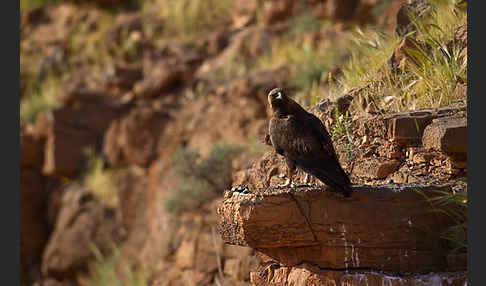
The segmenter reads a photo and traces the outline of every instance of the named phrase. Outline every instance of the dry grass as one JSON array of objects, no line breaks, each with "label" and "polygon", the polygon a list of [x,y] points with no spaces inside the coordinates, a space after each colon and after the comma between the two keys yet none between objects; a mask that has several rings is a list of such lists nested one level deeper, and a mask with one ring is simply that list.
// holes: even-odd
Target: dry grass
[{"label": "dry grass", "polygon": [[168,37],[175,37],[190,38],[195,37],[199,33],[210,31],[230,21],[232,0],[145,0],[142,8],[146,12],[154,11],[164,22],[163,36]]},{"label": "dry grass", "polygon": [[412,35],[420,45],[405,50],[410,56],[405,69],[393,73],[388,62],[400,40],[396,35],[388,35],[372,29],[357,30],[354,39],[355,43],[351,50],[352,58],[343,68],[343,76],[338,79],[338,83],[332,93],[339,96],[347,92],[354,87],[366,87],[360,95],[375,103],[383,112],[395,112],[425,108],[446,106],[462,100],[456,96],[455,89],[458,82],[463,82],[467,84],[467,62],[463,63],[459,62],[459,54],[462,48],[461,44],[452,41],[455,29],[467,22],[467,15],[465,11],[456,9],[450,1],[432,1],[433,9],[430,16],[415,23],[417,32]]}]

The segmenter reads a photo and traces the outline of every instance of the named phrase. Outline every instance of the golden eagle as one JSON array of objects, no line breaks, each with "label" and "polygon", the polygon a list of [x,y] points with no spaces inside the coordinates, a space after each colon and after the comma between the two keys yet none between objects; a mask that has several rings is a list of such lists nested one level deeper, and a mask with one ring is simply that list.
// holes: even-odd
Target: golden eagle
[{"label": "golden eagle", "polygon": [[349,177],[342,168],[337,157],[330,137],[321,120],[314,115],[308,112],[296,102],[287,96],[281,88],[275,88],[270,91],[268,95],[268,100],[273,113],[270,119],[268,133],[265,139],[266,143],[274,147],[276,153],[285,157],[288,169],[288,179],[285,185],[292,184],[292,177],[295,172],[297,166],[306,173],[314,176],[337,192],[341,193],[345,196],[350,196],[351,190],[350,186],[351,184]]}]

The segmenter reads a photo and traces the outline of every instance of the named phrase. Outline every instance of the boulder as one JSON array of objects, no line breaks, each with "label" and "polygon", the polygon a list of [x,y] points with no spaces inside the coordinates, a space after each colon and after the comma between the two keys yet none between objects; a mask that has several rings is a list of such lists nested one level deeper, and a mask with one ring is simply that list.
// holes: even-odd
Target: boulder
[{"label": "boulder", "polygon": [[42,170],[44,174],[52,176],[65,177],[74,177],[84,168],[88,155],[89,148],[97,145],[96,137],[84,130],[75,129],[64,126],[56,126],[46,141],[44,165]]},{"label": "boulder", "polygon": [[186,65],[172,61],[166,60],[168,61],[161,61],[153,66],[143,79],[134,85],[133,90],[137,97],[146,98],[161,96],[163,93],[180,86],[182,83],[190,80],[193,71]]},{"label": "boulder", "polygon": [[118,101],[104,96],[100,90],[93,89],[81,81],[71,81],[63,91],[61,97],[65,101],[66,106],[54,110],[46,111],[40,114],[36,121],[35,133],[38,138],[46,140],[44,150],[43,169],[43,173],[50,176],[69,177],[73,177],[83,169],[88,156],[89,149],[98,150],[101,146],[102,138],[105,131],[113,120],[119,115],[120,111],[123,107]]},{"label": "boulder", "polygon": [[454,224],[449,217],[429,212],[430,207],[418,190],[428,197],[433,197],[436,190],[451,191],[452,185],[430,185],[410,184],[408,185],[379,185],[375,186],[355,185],[350,198],[345,198],[322,187],[314,187],[251,189],[249,194],[226,191],[225,198],[218,208],[220,233],[225,243],[254,248],[265,262],[273,262],[288,266],[296,266],[305,262],[314,264],[322,268],[339,269],[371,268],[386,271],[439,271],[446,256],[437,251],[439,241],[427,238],[423,229],[438,233]]},{"label": "boulder", "polygon": [[112,249],[113,246],[119,244],[123,237],[123,229],[120,223],[119,217],[114,209],[104,206],[96,200],[94,196],[83,188],[73,183],[67,187],[62,198],[62,203],[56,223],[55,228],[44,251],[42,261],[42,269],[43,275],[59,279],[70,277],[76,272],[80,270],[86,269],[88,263],[92,262],[94,258],[93,248],[97,248],[103,255],[108,255]]},{"label": "boulder", "polygon": [[133,109],[125,116],[112,122],[105,136],[103,146],[103,152],[107,159],[108,163],[113,165],[124,164],[133,164],[141,166],[145,166],[155,159],[156,153],[156,147],[164,127],[171,118],[166,112],[160,112],[148,106],[146,107],[138,107]]},{"label": "boulder", "polygon": [[459,113],[463,113],[467,110],[465,106],[459,106],[457,107],[447,107],[432,109],[424,109],[415,111],[411,111],[372,116],[367,118],[356,118],[354,121],[358,123],[357,129],[355,131],[355,135],[362,137],[366,136],[371,137],[381,137],[389,140],[397,144],[397,147],[412,146],[416,146],[422,144],[422,136],[425,128],[435,119],[445,117],[449,117]]},{"label": "boulder", "polygon": [[406,114],[391,119],[388,131],[388,137],[392,140],[402,145],[406,145],[419,143],[423,133],[425,127],[432,122],[433,117],[429,114],[426,113],[422,114]]},{"label": "boulder", "polygon": [[423,146],[428,149],[432,149],[451,154],[458,154],[466,156],[467,152],[467,118],[443,118],[432,121],[432,123],[425,128],[422,140]]},{"label": "boulder", "polygon": [[390,174],[394,172],[398,169],[400,165],[400,161],[392,159],[381,158],[377,157],[370,157],[368,158],[364,158],[361,160],[357,161],[353,169],[353,175],[370,179],[379,179],[386,178]]}]

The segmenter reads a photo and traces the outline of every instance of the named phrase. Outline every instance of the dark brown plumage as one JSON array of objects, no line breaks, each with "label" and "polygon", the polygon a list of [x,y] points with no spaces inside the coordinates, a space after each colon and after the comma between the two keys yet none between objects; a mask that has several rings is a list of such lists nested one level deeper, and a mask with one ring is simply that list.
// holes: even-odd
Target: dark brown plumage
[{"label": "dark brown plumage", "polygon": [[297,166],[308,174],[312,175],[316,177],[335,191],[339,192],[346,196],[350,195],[351,191],[349,178],[342,168],[337,157],[330,137],[322,122],[314,115],[308,112],[292,99],[285,95],[284,91],[280,88],[275,88],[268,93],[268,100],[273,113],[270,119],[268,134],[265,140],[267,144],[271,144],[276,152],[285,157],[288,168],[288,173],[290,181]]}]

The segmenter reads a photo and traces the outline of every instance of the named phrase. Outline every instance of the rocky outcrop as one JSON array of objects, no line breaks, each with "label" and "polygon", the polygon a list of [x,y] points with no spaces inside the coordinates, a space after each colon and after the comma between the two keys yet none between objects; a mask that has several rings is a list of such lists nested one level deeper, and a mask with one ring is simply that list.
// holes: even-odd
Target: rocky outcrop
[{"label": "rocky outcrop", "polygon": [[[103,146],[104,153],[109,163],[113,165],[128,164],[132,164],[142,166],[147,166],[155,157],[157,144],[165,125],[170,120],[170,115],[165,112],[155,110],[149,107],[141,107],[132,109],[126,116],[112,122],[105,135]],[[133,136],[136,132],[137,136]]]},{"label": "rocky outcrop", "polygon": [[311,264],[305,263],[296,267],[288,267],[275,264],[264,267],[260,267],[258,270],[251,273],[251,279],[252,285],[266,286],[289,285],[321,286],[334,285],[339,286],[358,285],[369,286],[373,285],[402,286],[434,285],[451,286],[464,286],[467,279],[467,273],[463,271],[458,272],[434,273],[430,274],[398,276],[390,273],[371,271],[345,271],[325,270]]},{"label": "rocky outcrop", "polygon": [[[93,264],[92,244],[109,254],[112,241],[119,248],[123,262],[135,267],[143,266],[152,270],[151,285],[247,285],[251,282],[258,285],[294,283],[311,284],[333,271],[304,263],[293,266],[266,267],[273,260],[261,253],[259,259],[252,248],[225,244],[214,229],[217,222],[216,206],[221,200],[209,201],[177,217],[166,213],[161,203],[177,184],[172,172],[172,153],[182,146],[193,148],[204,154],[214,143],[223,141],[249,147],[249,152],[233,161],[234,186],[246,184],[252,190],[283,183],[286,169],[283,159],[271,152],[263,153],[270,148],[255,142],[266,127],[267,110],[266,93],[275,86],[289,88],[292,66],[262,71],[258,61],[295,35],[294,30],[307,30],[307,21],[330,19],[338,23],[323,31],[304,32],[295,39],[323,49],[349,32],[348,22],[374,22],[373,10],[382,2],[377,0],[315,1],[300,3],[293,1],[252,1],[233,1],[231,12],[233,26],[225,25],[186,39],[160,37],[166,23],[157,12],[119,10],[108,17],[97,6],[64,3],[44,6],[21,14],[21,58],[22,94],[29,95],[27,87],[31,80],[43,82],[52,75],[63,75],[56,97],[61,107],[38,115],[35,127],[21,128],[21,280],[25,285],[76,285],[90,285],[87,271]],[[417,134],[413,132],[414,120],[393,123],[393,116],[362,120],[370,124],[369,133],[355,136],[363,143],[366,156],[350,159],[343,164],[355,181],[377,183],[392,179],[398,182],[433,180],[436,168],[450,168],[451,177],[465,174],[465,159],[453,159],[439,147],[427,148],[421,145],[428,125],[433,125],[436,117],[427,115]],[[82,183],[90,149],[105,161],[104,170],[113,179],[119,204],[114,208],[105,205],[80,186],[59,187],[56,177]],[[336,269],[336,279],[328,281],[332,285],[359,283],[362,272],[349,277]],[[462,271],[464,263],[464,253],[447,256],[449,270]],[[375,283],[409,283],[370,271],[366,277]],[[467,39],[467,27],[458,30],[454,41],[464,43]],[[467,85],[458,82],[456,93],[466,95]],[[346,147],[336,145],[342,159],[350,152]],[[342,113],[350,106],[345,95],[340,109]],[[360,262],[372,255],[360,249]],[[341,258],[355,248],[341,247]],[[267,254],[285,257],[277,248]],[[238,76],[228,76],[226,69],[237,70]],[[467,47],[461,53],[461,61],[467,60]],[[299,247],[295,247],[295,260],[301,259]],[[245,170],[250,163],[249,158],[257,159],[250,169]],[[406,117],[420,118],[419,114],[402,114]],[[305,174],[299,171],[296,177],[301,182]],[[116,4],[117,0],[91,1]]]},{"label": "rocky outcrop", "polygon": [[328,269],[367,269],[404,272],[440,270],[442,257],[436,252],[437,241],[428,241],[423,229],[438,233],[453,224],[449,217],[433,215],[425,210],[430,207],[417,190],[430,197],[434,196],[433,190],[451,191],[451,186],[391,185],[389,186],[354,186],[351,199],[345,199],[323,188],[317,187],[304,187],[293,189],[271,189],[250,190],[250,194],[226,191],[225,198],[218,210],[220,217],[220,230],[223,240],[229,244],[252,247],[262,254],[265,261],[273,261],[290,267],[306,262]]},{"label": "rocky outcrop", "polygon": [[115,210],[104,206],[97,201],[92,194],[81,187],[76,185],[71,185],[65,189],[62,199],[61,205],[55,227],[43,254],[42,265],[42,271],[45,276],[63,279],[72,277],[75,272],[82,270],[87,270],[88,263],[94,259],[94,251],[99,251],[105,255],[111,252],[113,246],[119,244],[123,237],[124,232],[120,225],[119,217]]},{"label": "rocky outcrop", "polygon": [[[396,183],[429,182],[443,182],[466,174],[466,149],[467,117],[464,106],[433,109],[427,109],[415,111],[373,116],[366,118],[355,117],[353,131],[357,139],[352,146],[352,153],[354,157],[340,156],[341,162],[356,182],[365,183],[383,183],[390,180]],[[335,144],[336,149],[340,150],[347,147],[340,144]]]}]

